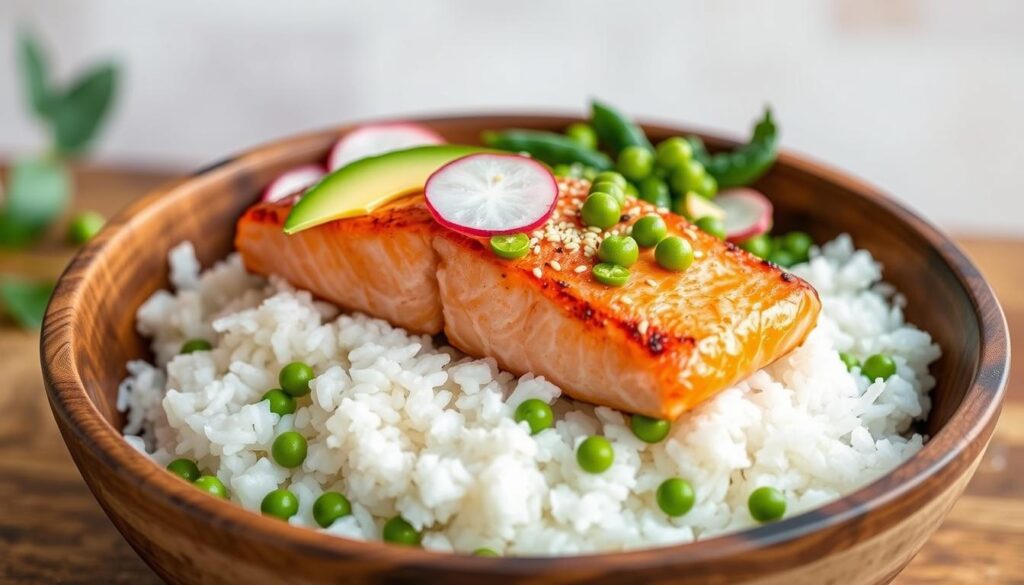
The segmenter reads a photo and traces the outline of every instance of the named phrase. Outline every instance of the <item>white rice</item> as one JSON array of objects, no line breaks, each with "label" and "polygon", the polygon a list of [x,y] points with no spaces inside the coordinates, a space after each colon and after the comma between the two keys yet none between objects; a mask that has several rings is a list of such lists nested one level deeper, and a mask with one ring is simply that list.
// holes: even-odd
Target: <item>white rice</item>
[{"label": "white rice", "polygon": [[[151,338],[157,364],[131,361],[117,404],[127,414],[126,439],[162,465],[177,457],[190,457],[225,482],[233,501],[256,512],[265,493],[282,486],[297,494],[301,508],[291,523],[314,528],[311,504],[325,490],[341,491],[353,502],[353,513],[325,531],[348,538],[378,539],[385,520],[399,514],[423,532],[425,548],[466,552],[485,546],[510,555],[555,555],[620,550],[691,541],[754,525],[745,501],[755,488],[769,484],[786,493],[789,516],[819,506],[879,478],[922,447],[923,436],[908,432],[913,421],[925,418],[930,408],[928,366],[941,352],[928,335],[903,320],[903,299],[880,280],[882,267],[844,235],[814,253],[812,261],[792,270],[816,286],[825,307],[817,328],[800,348],[677,421],[668,440],[651,446],[634,438],[622,413],[559,398],[559,389],[543,379],[500,372],[491,359],[469,359],[453,349],[360,314],[346,315],[277,279],[268,281],[245,273],[236,255],[201,274],[190,243],[183,243],[170,252],[171,280],[177,292],[158,291],[138,310],[138,331]],[[259,397],[275,385],[280,366],[294,360],[307,361],[319,374],[294,415],[278,416]],[[674,475],[688,479],[696,489],[697,503],[687,515],[673,520],[660,511],[653,494],[661,481]],[[573,448],[587,435],[600,433],[613,441],[616,461],[607,472],[595,476],[579,469]],[[864,357],[881,351],[893,356],[898,374],[876,384],[846,370],[836,350]],[[308,458],[297,470],[282,469],[267,454],[275,435],[294,428],[309,439]],[[534,436],[511,418],[516,405],[530,397],[553,403],[557,425]],[[214,351],[177,355],[183,341],[197,336],[215,341]]]}]

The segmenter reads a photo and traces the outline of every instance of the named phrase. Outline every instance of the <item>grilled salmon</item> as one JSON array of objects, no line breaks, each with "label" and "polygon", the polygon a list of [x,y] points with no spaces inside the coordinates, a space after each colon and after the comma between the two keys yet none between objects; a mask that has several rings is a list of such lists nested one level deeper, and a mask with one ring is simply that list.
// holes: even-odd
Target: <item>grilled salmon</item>
[{"label": "grilled salmon", "polygon": [[[452,345],[472,355],[492,357],[509,372],[542,374],[576,399],[659,418],[672,419],[800,345],[815,324],[821,306],[816,291],[806,282],[700,230],[681,217],[632,198],[626,203],[620,224],[607,231],[583,227],[577,216],[589,185],[572,179],[560,182],[559,202],[550,221],[532,234],[532,252],[519,260],[505,260],[492,253],[485,242],[444,229],[432,220],[420,194],[404,198],[363,217],[335,221],[287,237],[281,230],[291,203],[261,203],[251,207],[238,223],[236,245],[249,271],[277,275],[345,308],[364,312],[420,333],[445,333]],[[624,233],[636,218],[659,212],[672,234],[688,239],[695,250],[693,266],[682,272],[667,272],[654,261],[652,250],[643,250],[626,286],[612,288],[596,282],[591,274],[599,242],[610,233]]]}]

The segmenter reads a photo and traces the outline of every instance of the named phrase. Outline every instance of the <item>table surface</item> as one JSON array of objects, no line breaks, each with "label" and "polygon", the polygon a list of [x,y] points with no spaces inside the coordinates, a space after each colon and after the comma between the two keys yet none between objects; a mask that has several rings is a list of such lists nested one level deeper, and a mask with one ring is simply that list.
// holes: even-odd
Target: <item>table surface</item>
[{"label": "table surface", "polygon": [[[38,361],[38,334],[18,330],[0,321],[0,411],[4,414],[0,432],[0,521],[0,584],[59,583],[148,584],[160,581],[122,539],[92,497],[69,456],[54,423],[45,398]],[[1024,583],[1024,362],[1019,351],[1014,357],[1013,372],[1001,419],[977,474],[940,529],[894,583],[901,585],[968,583]],[[1024,261],[1024,240],[1000,241],[961,237],[960,242],[979,265],[995,289],[1009,320],[1013,346],[1024,349]],[[162,174],[82,168],[76,170],[77,206],[109,214],[168,178]],[[0,252],[0,273],[55,275],[67,260],[71,251],[55,246],[26,256]]]}]

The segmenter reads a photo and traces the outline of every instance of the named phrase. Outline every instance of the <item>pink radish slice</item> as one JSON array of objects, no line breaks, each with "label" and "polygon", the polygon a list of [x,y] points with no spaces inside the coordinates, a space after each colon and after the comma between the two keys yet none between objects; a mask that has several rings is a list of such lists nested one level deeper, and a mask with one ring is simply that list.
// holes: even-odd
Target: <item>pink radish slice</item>
[{"label": "pink radish slice", "polygon": [[438,134],[425,126],[409,123],[387,123],[383,124],[367,125],[353,130],[337,141],[330,153],[328,159],[328,170],[334,171],[356,160],[389,152],[425,145],[444,144],[445,140]]},{"label": "pink radish slice", "polygon": [[544,224],[553,212],[558,199],[558,185],[552,173],[541,163],[521,155],[480,153],[456,159],[437,170],[427,180],[424,191],[427,207],[437,222],[452,230],[469,236],[482,237],[531,231]]},{"label": "pink radish slice", "polygon": [[768,231],[772,228],[773,208],[771,202],[763,195],[755,190],[747,188],[725,190],[713,200],[725,213],[724,225],[727,240],[738,243]]},{"label": "pink radish slice", "polygon": [[319,165],[308,164],[292,169],[281,174],[268,185],[262,194],[262,202],[275,202],[289,196],[303,192],[320,181],[325,175],[325,170]]}]

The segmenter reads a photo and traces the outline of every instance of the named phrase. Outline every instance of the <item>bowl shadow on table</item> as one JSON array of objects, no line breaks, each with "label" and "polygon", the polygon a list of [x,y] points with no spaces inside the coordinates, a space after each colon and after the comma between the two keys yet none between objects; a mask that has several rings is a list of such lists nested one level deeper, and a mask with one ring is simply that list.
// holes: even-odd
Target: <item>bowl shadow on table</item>
[{"label": "bowl shadow on table", "polygon": [[[347,541],[297,529],[210,500],[132,452],[116,433],[125,421],[116,408],[116,393],[127,360],[150,357],[146,344],[134,330],[134,311],[153,291],[167,286],[167,249],[186,239],[194,242],[201,262],[207,266],[231,252],[234,221],[273,177],[296,164],[322,159],[339,132],[331,131],[290,139],[219,162],[132,205],[77,257],[57,289],[43,333],[44,372],[53,409],[66,443],[99,502],[138,553],[164,578],[179,583],[201,574],[204,581],[313,582],[334,580],[340,573],[366,582],[400,582],[442,578],[452,583],[536,579],[543,582],[643,582],[876,583],[891,580],[938,525],[971,476],[993,428],[1006,373],[1008,350],[1003,316],[979,272],[944,235],[865,184],[794,155],[783,154],[777,166],[757,184],[776,204],[779,228],[804,228],[820,242],[847,231],[886,266],[885,277],[908,297],[907,317],[932,334],[945,351],[931,371],[939,382],[925,431],[934,439],[909,462],[877,482],[829,506],[769,526],[692,545],[624,554],[561,559],[477,559]],[[452,142],[476,142],[481,129],[506,127],[563,128],[568,118],[490,116],[427,121]],[[680,132],[664,127],[647,127],[655,140]],[[707,136],[711,149],[727,146],[728,142]]]}]

